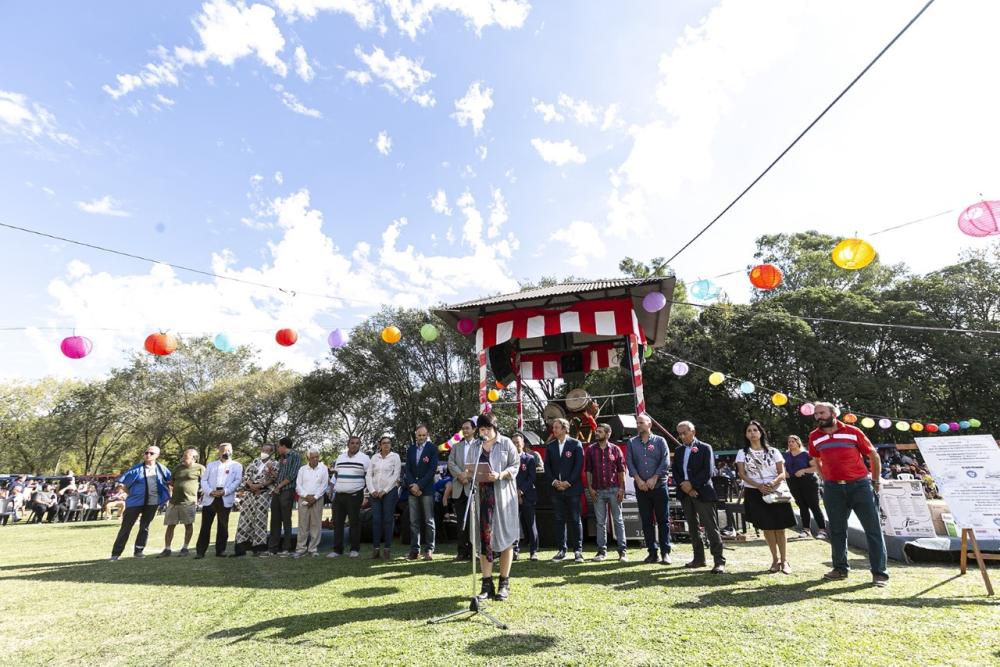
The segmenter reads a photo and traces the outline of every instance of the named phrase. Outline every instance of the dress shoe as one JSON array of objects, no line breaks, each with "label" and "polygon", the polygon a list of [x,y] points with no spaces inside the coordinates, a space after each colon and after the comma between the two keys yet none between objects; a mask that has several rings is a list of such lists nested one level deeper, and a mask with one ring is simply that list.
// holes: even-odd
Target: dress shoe
[{"label": "dress shoe", "polygon": [[659,560],[656,553],[650,553],[643,561],[644,564],[656,564]]},{"label": "dress shoe", "polygon": [[685,563],[684,567],[690,569],[701,568],[706,566],[706,561],[701,561],[694,560],[687,563]]},{"label": "dress shoe", "polygon": [[715,564],[710,573],[717,574],[725,574],[725,564]]}]

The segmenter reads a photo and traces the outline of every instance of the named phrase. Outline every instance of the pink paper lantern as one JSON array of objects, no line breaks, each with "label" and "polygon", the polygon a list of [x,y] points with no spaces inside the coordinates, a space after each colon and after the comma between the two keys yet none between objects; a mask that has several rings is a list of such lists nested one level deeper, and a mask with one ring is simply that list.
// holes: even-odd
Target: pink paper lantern
[{"label": "pink paper lantern", "polygon": [[814,404],[810,403],[803,403],[799,409],[800,413],[804,416],[811,416],[815,413],[815,408]]},{"label": "pink paper lantern", "polygon": [[464,335],[467,335],[471,333],[475,330],[475,324],[473,320],[468,318],[461,318],[457,323],[457,330]]},{"label": "pink paper lantern", "polygon": [[960,215],[958,219],[958,227],[964,234],[975,237],[985,237],[1000,233],[1000,201],[982,201],[966,208]]},{"label": "pink paper lantern", "polygon": [[89,355],[92,350],[93,345],[91,340],[85,337],[79,336],[72,336],[63,339],[60,346],[61,352],[67,357],[71,359],[80,359]]}]

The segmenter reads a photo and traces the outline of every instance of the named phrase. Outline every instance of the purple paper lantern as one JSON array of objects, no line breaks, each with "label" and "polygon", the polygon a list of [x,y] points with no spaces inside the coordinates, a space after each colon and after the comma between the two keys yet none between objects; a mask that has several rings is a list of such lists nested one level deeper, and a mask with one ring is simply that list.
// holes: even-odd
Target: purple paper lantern
[{"label": "purple paper lantern", "polygon": [[964,234],[975,237],[986,237],[1000,233],[1000,201],[982,201],[966,208],[960,215],[958,219],[958,227]]},{"label": "purple paper lantern", "polygon": [[338,349],[344,346],[347,342],[344,333],[339,328],[332,330],[328,337],[328,346],[333,349]]},{"label": "purple paper lantern", "polygon": [[658,312],[664,308],[667,302],[666,296],[660,292],[650,292],[643,298],[642,303],[644,309],[650,313]]},{"label": "purple paper lantern", "polygon": [[956,431],[960,430],[960,424],[957,422],[950,422],[949,425],[951,431]]},{"label": "purple paper lantern", "polygon": [[457,330],[464,335],[467,335],[471,333],[475,330],[475,324],[473,320],[469,318],[461,318],[457,323]]},{"label": "purple paper lantern", "polygon": [[63,339],[60,346],[61,352],[67,357],[71,359],[80,359],[89,355],[92,350],[93,345],[91,340],[85,337],[79,336],[72,336]]}]

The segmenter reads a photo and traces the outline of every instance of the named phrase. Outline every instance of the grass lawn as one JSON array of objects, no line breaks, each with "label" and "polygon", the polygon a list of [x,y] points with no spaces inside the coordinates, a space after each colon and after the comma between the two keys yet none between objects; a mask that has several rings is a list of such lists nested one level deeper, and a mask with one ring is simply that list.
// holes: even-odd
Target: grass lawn
[{"label": "grass lawn", "polygon": [[[777,664],[1000,664],[1000,603],[987,597],[977,570],[957,578],[957,566],[890,566],[892,584],[886,589],[871,588],[864,554],[852,554],[853,574],[846,582],[822,582],[819,576],[828,569],[829,548],[826,542],[793,539],[790,544],[791,576],[762,573],[771,562],[763,540],[738,545],[727,552],[730,574],[720,577],[679,567],[691,554],[688,544],[676,545],[673,566],[588,562],[584,565],[517,562],[512,573],[512,599],[489,606],[511,629],[498,632],[482,618],[429,627],[424,619],[466,606],[471,586],[469,565],[452,563],[448,546],[434,562],[309,559],[131,559],[106,561],[118,523],[98,522],[87,524],[0,527],[0,653],[19,665],[258,665],[643,664],[688,663],[692,665]],[[147,552],[156,554],[162,546],[162,519],[156,520]],[[634,545],[633,561],[645,555]]]}]

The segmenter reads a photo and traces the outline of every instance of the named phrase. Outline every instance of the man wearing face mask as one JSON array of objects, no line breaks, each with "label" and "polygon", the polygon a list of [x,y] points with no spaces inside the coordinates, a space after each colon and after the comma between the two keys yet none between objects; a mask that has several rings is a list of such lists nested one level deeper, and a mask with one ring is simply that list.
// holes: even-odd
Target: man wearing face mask
[{"label": "man wearing face mask", "polygon": [[219,557],[225,556],[225,551],[228,540],[228,526],[229,514],[235,500],[235,493],[243,479],[243,469],[241,464],[232,460],[233,447],[231,443],[221,443],[218,448],[218,459],[209,463],[201,481],[201,488],[203,493],[202,508],[202,522],[196,546],[196,559],[204,558],[210,542],[212,525],[217,517],[218,521],[216,532],[215,555]]},{"label": "man wearing face mask", "polygon": [[278,475],[278,464],[272,457],[274,445],[265,442],[261,447],[259,456],[247,468],[237,492],[241,494],[240,513],[236,532],[234,557],[244,557],[249,549],[255,557],[267,549],[268,537],[268,510],[271,500],[271,493]]},{"label": "man wearing face mask", "polygon": [[340,454],[334,463],[333,474],[336,479],[335,491],[333,501],[335,521],[334,528],[334,547],[327,557],[335,558],[343,555],[344,545],[345,519],[350,523],[350,548],[349,557],[356,558],[360,555],[361,525],[360,514],[364,496],[366,475],[370,462],[369,456],[360,451],[361,439],[357,436],[350,436],[347,445],[347,451]]}]

